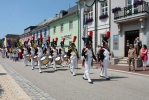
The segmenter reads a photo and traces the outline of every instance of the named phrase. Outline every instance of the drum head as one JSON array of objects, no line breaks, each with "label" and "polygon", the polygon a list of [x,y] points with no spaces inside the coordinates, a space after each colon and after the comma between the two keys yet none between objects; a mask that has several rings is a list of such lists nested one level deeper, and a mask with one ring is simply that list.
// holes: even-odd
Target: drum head
[{"label": "drum head", "polygon": [[60,57],[58,57],[55,59],[56,61],[60,60]]},{"label": "drum head", "polygon": [[40,59],[40,60],[44,60],[46,57],[45,56]]},{"label": "drum head", "polygon": [[30,55],[25,55],[28,56]]},{"label": "drum head", "polygon": [[52,58],[52,56],[49,56],[49,58]]},{"label": "drum head", "polygon": [[64,57],[67,57],[67,55],[64,55]]},{"label": "drum head", "polygon": [[37,58],[37,56],[34,56],[34,58]]}]

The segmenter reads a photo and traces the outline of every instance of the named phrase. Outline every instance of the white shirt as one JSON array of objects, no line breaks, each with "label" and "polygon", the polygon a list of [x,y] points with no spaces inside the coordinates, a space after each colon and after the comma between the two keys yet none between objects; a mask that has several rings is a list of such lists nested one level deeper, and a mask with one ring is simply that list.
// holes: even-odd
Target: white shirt
[{"label": "white shirt", "polygon": [[36,48],[38,49],[38,57],[42,57],[43,55],[43,51],[41,47]]},{"label": "white shirt", "polygon": [[26,55],[28,54],[28,52],[27,48],[22,48],[24,49],[23,54]]},{"label": "white shirt", "polygon": [[35,54],[35,49],[33,47],[29,47],[31,48],[31,55],[34,56]]}]

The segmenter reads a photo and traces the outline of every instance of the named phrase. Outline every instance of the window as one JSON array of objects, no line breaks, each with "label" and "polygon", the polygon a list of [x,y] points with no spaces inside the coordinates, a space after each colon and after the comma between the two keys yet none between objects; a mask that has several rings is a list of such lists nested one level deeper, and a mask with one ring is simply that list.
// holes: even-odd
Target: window
[{"label": "window", "polygon": [[42,34],[42,30],[40,30],[40,34]]},{"label": "window", "polygon": [[137,13],[138,11],[138,7],[135,7],[133,6],[134,2],[138,1],[139,0],[127,0],[127,7],[130,7],[130,10],[132,6],[132,13]]},{"label": "window", "polygon": [[44,32],[44,37],[46,37],[47,33],[47,29],[45,29]]},{"label": "window", "polygon": [[101,4],[102,8],[102,15],[107,15],[108,13],[108,9],[107,2]]},{"label": "window", "polygon": [[92,19],[93,17],[93,9],[92,6],[89,10],[88,17],[88,19]]},{"label": "window", "polygon": [[73,21],[69,21],[69,30],[72,30],[73,28]]},{"label": "window", "polygon": [[63,24],[61,24],[61,32],[63,32]]},{"label": "window", "polygon": [[53,31],[53,33],[56,33],[56,26],[54,26]]}]

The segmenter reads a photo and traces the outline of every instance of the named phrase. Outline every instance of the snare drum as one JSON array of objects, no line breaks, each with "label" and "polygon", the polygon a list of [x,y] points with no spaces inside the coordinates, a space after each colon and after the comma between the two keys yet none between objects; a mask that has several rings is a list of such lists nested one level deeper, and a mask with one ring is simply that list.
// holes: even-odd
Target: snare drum
[{"label": "snare drum", "polygon": [[55,61],[57,65],[61,65],[62,61],[60,57],[56,57],[58,58],[55,58]]},{"label": "snare drum", "polygon": [[49,58],[46,56],[45,56],[40,59],[40,60],[43,65],[45,65],[49,63]]},{"label": "snare drum", "polygon": [[68,61],[68,56],[66,55],[64,55],[64,60],[67,61]]},{"label": "snare drum", "polygon": [[38,60],[37,61],[37,56],[34,56],[34,61],[37,62]]},{"label": "snare drum", "polygon": [[26,55],[26,58],[29,62],[30,60],[30,55]]},{"label": "snare drum", "polygon": [[47,57],[49,58],[49,61],[52,61],[52,56]]}]

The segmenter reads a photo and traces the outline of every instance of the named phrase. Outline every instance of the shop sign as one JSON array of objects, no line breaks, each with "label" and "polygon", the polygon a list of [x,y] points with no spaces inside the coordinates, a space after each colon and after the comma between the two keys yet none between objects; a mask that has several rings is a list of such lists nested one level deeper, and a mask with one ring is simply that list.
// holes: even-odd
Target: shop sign
[{"label": "shop sign", "polygon": [[118,37],[120,36],[116,35],[113,35],[113,50],[119,50],[119,38]]},{"label": "shop sign", "polygon": [[70,39],[72,39],[72,34],[66,34],[68,35],[61,36],[61,38]]}]

